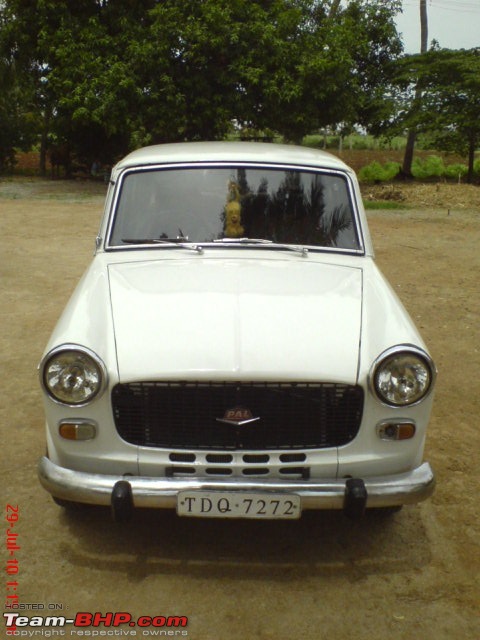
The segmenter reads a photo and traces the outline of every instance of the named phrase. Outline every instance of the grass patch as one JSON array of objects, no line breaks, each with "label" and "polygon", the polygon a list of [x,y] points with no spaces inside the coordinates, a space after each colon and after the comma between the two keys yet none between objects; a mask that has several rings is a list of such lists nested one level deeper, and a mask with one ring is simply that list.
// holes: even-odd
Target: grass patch
[{"label": "grass patch", "polygon": [[400,210],[409,208],[405,204],[393,201],[370,201],[366,200],[368,201],[364,201],[364,206],[366,210],[384,210],[382,209],[391,210]]}]

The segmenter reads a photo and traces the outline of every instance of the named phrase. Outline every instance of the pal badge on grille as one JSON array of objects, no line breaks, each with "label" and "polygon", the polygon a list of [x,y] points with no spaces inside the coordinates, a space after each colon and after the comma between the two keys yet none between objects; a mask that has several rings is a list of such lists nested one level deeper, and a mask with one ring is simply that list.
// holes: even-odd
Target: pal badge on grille
[{"label": "pal badge on grille", "polygon": [[223,418],[216,418],[217,421],[226,424],[236,426],[241,426],[249,424],[260,420],[260,417],[253,417],[251,411],[247,408],[238,406],[233,408],[226,410]]}]

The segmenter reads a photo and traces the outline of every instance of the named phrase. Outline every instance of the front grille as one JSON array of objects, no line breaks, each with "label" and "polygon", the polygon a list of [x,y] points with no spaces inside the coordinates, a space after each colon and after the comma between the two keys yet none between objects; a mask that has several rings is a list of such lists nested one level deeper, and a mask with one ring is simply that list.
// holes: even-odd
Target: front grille
[{"label": "front grille", "polygon": [[[348,443],[356,436],[361,422],[363,406],[363,392],[362,387],[329,383],[214,383],[140,382],[127,384],[117,384],[112,391],[112,404],[115,423],[118,433],[126,441],[136,445],[173,449],[214,450],[262,450],[324,448],[340,446]],[[221,423],[217,419],[223,419],[227,412],[236,408],[247,410],[257,420],[243,425]]]}]

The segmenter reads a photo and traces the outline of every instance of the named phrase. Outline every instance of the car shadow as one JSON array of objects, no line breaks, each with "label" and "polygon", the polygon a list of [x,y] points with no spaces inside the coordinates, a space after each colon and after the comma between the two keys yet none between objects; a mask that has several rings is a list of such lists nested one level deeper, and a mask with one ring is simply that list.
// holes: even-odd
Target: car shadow
[{"label": "car shadow", "polygon": [[73,565],[84,567],[95,566],[96,570],[119,571],[129,575],[130,579],[139,581],[150,575],[182,574],[192,577],[223,577],[278,580],[283,581],[296,577],[321,576],[344,576],[353,582],[373,574],[392,574],[420,568],[431,563],[431,551],[419,505],[408,507],[389,517],[373,511],[361,519],[353,522],[337,511],[305,512],[300,520],[282,521],[231,520],[180,518],[174,512],[159,510],[137,510],[132,521],[125,524],[113,523],[108,509],[95,507],[73,512],[61,512],[59,523],[70,531],[61,547],[62,556]]}]

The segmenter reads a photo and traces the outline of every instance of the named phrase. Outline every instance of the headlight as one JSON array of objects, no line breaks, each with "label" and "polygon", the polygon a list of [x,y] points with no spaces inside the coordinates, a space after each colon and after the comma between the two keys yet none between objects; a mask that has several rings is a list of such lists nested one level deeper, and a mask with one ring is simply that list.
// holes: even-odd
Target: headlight
[{"label": "headlight", "polygon": [[428,393],[432,386],[435,373],[435,368],[432,361],[426,353],[416,348],[407,346],[403,347],[399,346],[384,352],[374,364],[372,368],[371,381],[374,391],[382,402],[395,407],[412,405],[422,400]]},{"label": "headlight", "polygon": [[101,360],[91,351],[75,345],[62,345],[49,353],[41,363],[41,376],[43,387],[54,400],[63,404],[78,406],[87,404],[102,392],[106,383],[106,370]]}]

